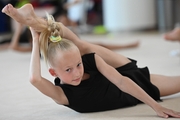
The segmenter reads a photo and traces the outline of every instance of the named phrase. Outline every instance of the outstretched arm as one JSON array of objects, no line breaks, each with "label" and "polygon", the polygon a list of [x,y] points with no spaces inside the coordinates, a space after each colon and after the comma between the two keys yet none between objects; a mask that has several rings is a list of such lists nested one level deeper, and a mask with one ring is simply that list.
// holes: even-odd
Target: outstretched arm
[{"label": "outstretched arm", "polygon": [[129,78],[121,75],[118,71],[111,66],[106,63],[101,57],[95,54],[95,57],[96,65],[99,71],[108,79],[114,84],[121,90],[135,97],[146,104],[150,106],[156,112],[158,116],[162,117],[167,118],[170,116],[180,118],[180,112],[176,112],[169,109],[163,107],[159,104],[153,99],[141,88]]},{"label": "outstretched arm", "polygon": [[40,58],[39,51],[39,37],[38,33],[36,33],[31,27],[30,29],[32,34],[33,42],[33,46],[31,58],[30,67],[30,72],[29,70],[30,78],[30,82],[40,91],[44,94],[53,99],[56,103],[61,104],[68,105],[68,101],[63,91],[59,86],[55,86],[48,80],[42,77],[41,74]]}]

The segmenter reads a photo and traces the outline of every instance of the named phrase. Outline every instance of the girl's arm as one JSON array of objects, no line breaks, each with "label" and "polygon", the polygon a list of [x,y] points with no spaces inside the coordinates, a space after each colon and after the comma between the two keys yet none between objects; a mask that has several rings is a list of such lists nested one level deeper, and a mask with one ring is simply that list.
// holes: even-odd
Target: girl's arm
[{"label": "girl's arm", "polygon": [[33,40],[32,43],[33,41],[32,56],[31,54],[30,69],[29,73],[30,75],[30,82],[40,91],[44,94],[48,96],[53,99],[56,103],[61,104],[68,105],[68,101],[63,91],[59,86],[55,86],[48,80],[42,77],[41,74],[40,58],[39,51],[39,37],[38,33],[37,33],[31,28],[30,28],[32,35]]},{"label": "girl's arm", "polygon": [[163,107],[159,104],[153,99],[141,88],[135,83],[127,77],[121,75],[116,69],[109,65],[99,56],[95,54],[95,57],[96,65],[99,71],[109,80],[114,84],[121,90],[135,97],[141,101],[148,105],[153,109],[154,109],[158,116],[167,118],[167,117],[171,116],[175,117],[180,118],[180,113],[175,112],[171,110],[167,109]]}]

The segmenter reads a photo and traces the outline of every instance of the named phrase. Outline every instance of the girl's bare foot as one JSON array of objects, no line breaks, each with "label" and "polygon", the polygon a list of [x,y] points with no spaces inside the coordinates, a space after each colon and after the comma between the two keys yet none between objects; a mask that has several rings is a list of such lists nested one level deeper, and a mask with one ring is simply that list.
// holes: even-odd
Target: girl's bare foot
[{"label": "girl's bare foot", "polygon": [[[40,32],[46,28],[47,22],[43,19],[36,16],[34,12],[33,6],[30,4],[26,4],[20,8],[17,9],[15,8],[10,4],[6,5],[2,10],[2,12],[6,14],[18,22],[22,24],[24,24],[33,28],[37,31]],[[43,23],[45,24],[42,24]]]},{"label": "girl's bare foot", "polygon": [[164,35],[164,39],[171,41],[180,41],[180,28],[175,28],[175,29],[170,32],[169,32]]}]

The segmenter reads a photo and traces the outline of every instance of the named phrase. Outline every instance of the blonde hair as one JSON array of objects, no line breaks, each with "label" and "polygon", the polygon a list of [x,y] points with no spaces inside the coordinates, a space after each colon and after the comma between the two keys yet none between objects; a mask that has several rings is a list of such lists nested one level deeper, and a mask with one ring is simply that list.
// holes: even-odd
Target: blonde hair
[{"label": "blonde hair", "polygon": [[[53,60],[55,57],[57,53],[57,50],[66,51],[70,49],[75,46],[71,41],[63,38],[63,32],[61,27],[61,23],[55,22],[54,18],[52,17],[54,16],[52,16],[47,13],[47,29],[46,29],[42,32],[41,32],[40,36],[39,40],[40,38],[40,49],[41,53],[43,56],[46,63],[53,64]],[[59,40],[61,41],[55,42],[51,41],[50,38],[50,37],[54,36],[52,37],[58,37],[58,36],[63,39]]]}]

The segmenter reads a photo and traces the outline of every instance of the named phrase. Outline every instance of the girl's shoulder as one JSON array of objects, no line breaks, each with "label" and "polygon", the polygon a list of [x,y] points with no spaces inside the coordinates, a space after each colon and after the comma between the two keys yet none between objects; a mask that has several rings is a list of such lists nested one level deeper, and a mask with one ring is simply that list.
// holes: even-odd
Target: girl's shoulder
[{"label": "girl's shoulder", "polygon": [[85,62],[95,64],[95,58],[94,57],[95,53],[90,53],[82,55],[82,59],[83,63]]},{"label": "girl's shoulder", "polygon": [[88,70],[97,70],[97,68],[94,56],[96,54],[94,53],[87,53],[89,54],[85,54],[82,56],[82,60],[85,71]]},{"label": "girl's shoulder", "polygon": [[82,55],[82,60],[83,62],[87,62],[91,63],[95,62],[94,54],[96,53],[89,53],[87,54]]},{"label": "girl's shoulder", "polygon": [[95,53],[93,51],[92,53],[88,53],[81,56],[84,57],[89,57],[92,56],[90,57],[94,56]]}]

